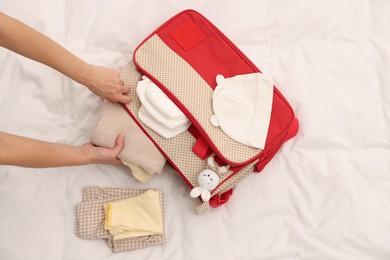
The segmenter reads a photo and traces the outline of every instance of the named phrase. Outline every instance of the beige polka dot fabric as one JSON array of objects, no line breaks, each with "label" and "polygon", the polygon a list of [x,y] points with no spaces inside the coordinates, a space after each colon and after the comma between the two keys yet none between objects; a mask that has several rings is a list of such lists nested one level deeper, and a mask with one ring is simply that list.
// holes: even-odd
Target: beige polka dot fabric
[{"label": "beige polka dot fabric", "polygon": [[121,69],[120,74],[126,85],[130,86],[133,88],[130,95],[132,102],[126,106],[132,114],[147,133],[158,145],[173,163],[191,184],[193,186],[197,186],[197,179],[198,175],[206,166],[205,162],[192,152],[192,148],[196,140],[188,131],[186,131],[173,138],[167,139],[164,138],[142,123],[138,118],[138,111],[141,105],[140,101],[137,96],[135,89],[136,84],[141,79],[141,75],[135,66],[133,62]]}]

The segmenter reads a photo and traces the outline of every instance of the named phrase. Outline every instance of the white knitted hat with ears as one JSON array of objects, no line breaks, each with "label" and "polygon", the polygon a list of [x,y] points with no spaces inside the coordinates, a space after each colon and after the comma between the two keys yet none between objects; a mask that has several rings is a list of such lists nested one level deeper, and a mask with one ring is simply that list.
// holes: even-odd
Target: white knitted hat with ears
[{"label": "white knitted hat with ears", "polygon": [[273,83],[272,78],[261,73],[253,73],[249,74],[238,75],[230,78],[225,78],[221,75],[216,76],[217,85],[213,93],[213,105],[214,115],[209,119],[214,126],[219,126],[226,134],[236,141],[255,148],[264,149],[266,139],[271,115],[273,96]]}]

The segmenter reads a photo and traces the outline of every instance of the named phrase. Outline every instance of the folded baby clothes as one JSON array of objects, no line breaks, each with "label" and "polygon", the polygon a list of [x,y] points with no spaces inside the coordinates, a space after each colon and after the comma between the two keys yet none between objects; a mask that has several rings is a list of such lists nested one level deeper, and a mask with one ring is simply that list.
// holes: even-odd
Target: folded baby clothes
[{"label": "folded baby clothes", "polygon": [[[76,205],[76,227],[75,232],[78,237],[85,239],[103,239],[109,247],[111,251],[115,253],[149,247],[159,245],[165,243],[164,224],[163,227],[163,232],[159,234],[127,238],[116,240],[115,241],[109,231],[104,228],[105,216],[104,205],[111,202],[137,196],[149,191],[149,190],[126,189],[118,188],[86,187],[83,191],[83,201]],[[155,190],[158,194],[162,219],[162,223],[164,223],[164,213],[162,197],[162,192],[159,190]]]},{"label": "folded baby clothes", "polygon": [[166,94],[147,77],[143,76],[141,81],[138,82],[136,90],[138,97],[141,102],[141,106],[138,112],[138,114],[140,121],[165,138],[172,138],[187,130],[191,123],[185,115],[169,98]]},{"label": "folded baby clothes", "polygon": [[112,103],[109,101],[105,100],[101,107],[99,118],[92,135],[91,142],[96,145],[106,147],[113,147],[115,143],[116,138],[120,133],[124,133],[124,140],[125,144],[124,148],[118,157],[122,160],[123,164],[127,165],[132,171],[135,178],[142,182],[146,182],[155,174],[161,173],[166,161],[164,157],[146,135],[142,131],[139,127],[129,116],[121,105]]},{"label": "folded baby clothes", "polygon": [[209,119],[214,126],[220,126],[222,130],[230,137],[235,140],[246,145],[261,149],[264,149],[270,121],[273,98],[273,82],[271,78],[261,73],[252,73],[235,76],[230,78],[225,78],[221,75],[216,76],[217,85],[213,93],[213,107],[214,115]]},{"label": "folded baby clothes", "polygon": [[155,190],[149,190],[137,196],[120,200],[114,201],[104,205],[106,216],[104,227],[113,235],[113,239],[116,240],[131,237],[135,237],[160,234],[163,232],[163,227],[161,211],[159,199],[159,192]]}]

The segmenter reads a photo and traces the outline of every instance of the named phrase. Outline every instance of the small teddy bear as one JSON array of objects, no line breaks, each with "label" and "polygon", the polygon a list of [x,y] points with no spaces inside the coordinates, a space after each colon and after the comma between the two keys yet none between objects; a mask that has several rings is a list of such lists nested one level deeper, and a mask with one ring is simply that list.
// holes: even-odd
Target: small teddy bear
[{"label": "small teddy bear", "polygon": [[208,168],[204,170],[199,174],[198,179],[199,186],[195,187],[191,190],[190,195],[192,198],[196,198],[200,195],[203,202],[209,202],[211,195],[210,191],[216,188],[220,181],[221,175],[227,173],[228,167],[223,166],[219,168],[214,159],[215,155],[214,153],[207,158],[207,164]]}]

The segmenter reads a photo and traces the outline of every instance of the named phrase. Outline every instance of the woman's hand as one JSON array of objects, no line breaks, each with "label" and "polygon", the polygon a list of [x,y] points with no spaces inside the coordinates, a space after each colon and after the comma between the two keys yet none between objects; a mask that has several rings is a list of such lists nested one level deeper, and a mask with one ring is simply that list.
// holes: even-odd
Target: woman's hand
[{"label": "woman's hand", "polygon": [[120,77],[119,72],[113,69],[100,66],[90,65],[87,74],[87,81],[85,84],[92,92],[101,97],[109,100],[114,103],[117,102],[125,103],[126,104],[132,102],[128,94],[130,91],[130,87],[124,85],[124,81]]},{"label": "woman's hand", "polygon": [[120,164],[121,162],[117,157],[124,147],[124,139],[123,134],[118,135],[113,148],[96,147],[90,142],[80,146],[76,146],[42,141],[6,133],[0,131],[0,165],[12,165],[24,167],[30,167],[39,168],[52,167],[71,166],[97,163],[98,164]]},{"label": "woman's hand", "polygon": [[87,155],[90,159],[92,163],[103,164],[115,164],[113,165],[121,164],[121,160],[117,158],[120,152],[123,150],[124,146],[124,138],[123,134],[121,134],[116,138],[115,145],[113,148],[98,147],[89,142],[81,146],[83,153]]},{"label": "woman's hand", "polygon": [[131,89],[125,86],[123,81],[120,77],[119,72],[113,69],[89,64],[79,58],[51,39],[39,32],[19,21],[0,12],[0,46],[4,47],[19,54],[48,66],[60,72],[77,82],[86,86],[93,92],[99,96],[114,102],[130,103],[130,97],[127,95]]}]

